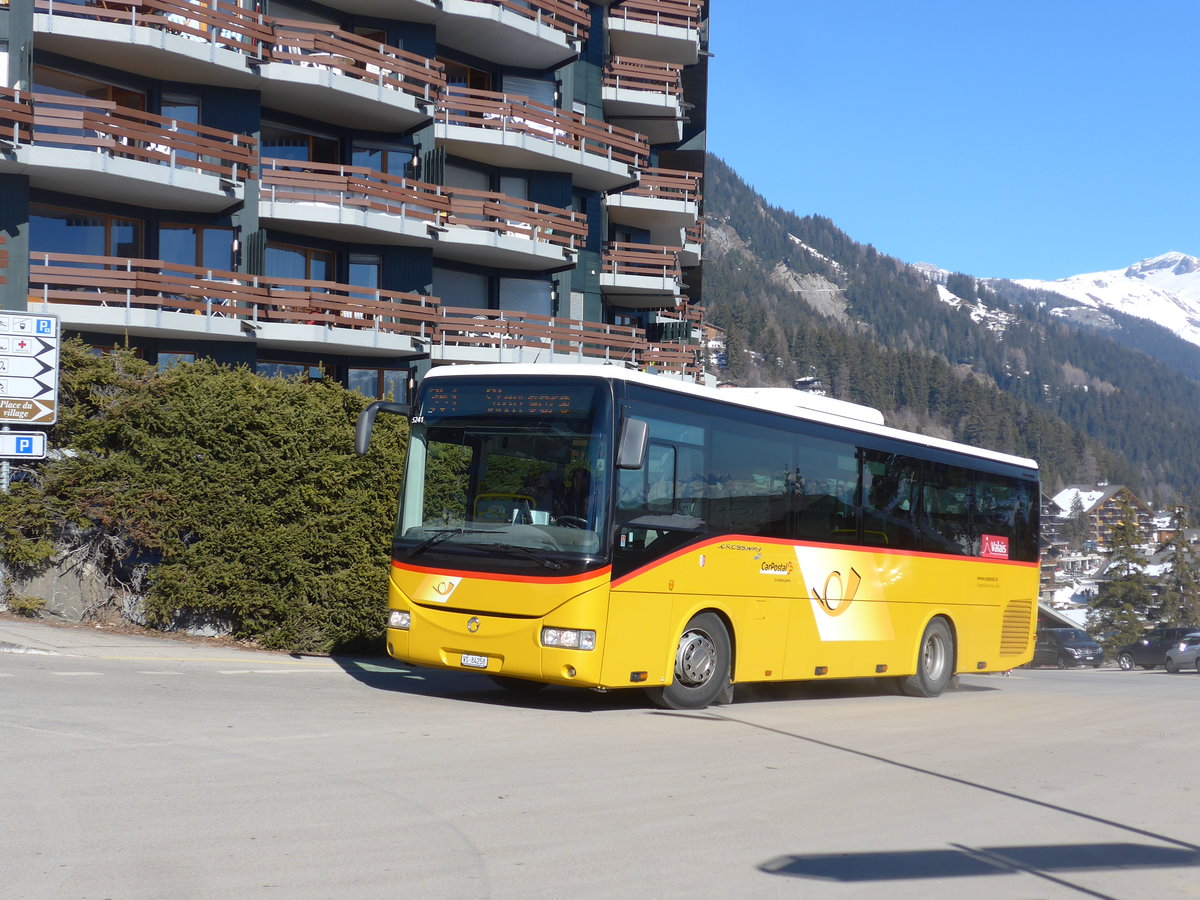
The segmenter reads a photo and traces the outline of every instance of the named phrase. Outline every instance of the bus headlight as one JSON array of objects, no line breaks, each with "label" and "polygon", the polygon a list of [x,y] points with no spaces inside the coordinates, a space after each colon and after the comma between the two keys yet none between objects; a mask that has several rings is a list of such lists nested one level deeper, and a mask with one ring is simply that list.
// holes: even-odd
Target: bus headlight
[{"label": "bus headlight", "polygon": [[592,630],[562,629],[543,627],[541,634],[541,642],[543,646],[590,651],[595,649],[596,641],[596,632]]},{"label": "bus headlight", "polygon": [[388,627],[403,630],[409,630],[411,622],[411,614],[409,611],[393,610],[389,613]]}]

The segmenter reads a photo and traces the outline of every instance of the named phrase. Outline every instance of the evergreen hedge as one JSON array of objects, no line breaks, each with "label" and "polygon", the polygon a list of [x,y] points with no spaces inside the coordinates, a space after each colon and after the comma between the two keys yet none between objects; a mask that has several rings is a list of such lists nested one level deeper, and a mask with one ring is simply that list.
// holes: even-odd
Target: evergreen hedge
[{"label": "evergreen hedge", "polygon": [[209,361],[178,365],[161,373],[124,350],[97,357],[77,341],[65,341],[61,353],[60,420],[48,435],[53,458],[35,466],[0,499],[0,560],[19,580],[47,567],[57,553],[90,555],[113,584],[132,586],[141,598],[134,615],[153,628],[171,629],[198,622],[219,623],[237,637],[279,650],[324,652],[381,645],[391,536],[407,431],[401,417],[380,417],[368,456],[353,455],[353,423],[368,400],[333,383],[261,377],[244,368],[223,367]]}]

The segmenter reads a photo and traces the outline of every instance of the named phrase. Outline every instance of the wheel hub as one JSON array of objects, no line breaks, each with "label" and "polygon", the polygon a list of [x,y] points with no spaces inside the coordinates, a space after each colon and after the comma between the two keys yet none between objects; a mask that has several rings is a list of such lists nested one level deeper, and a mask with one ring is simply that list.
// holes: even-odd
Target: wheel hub
[{"label": "wheel hub", "polygon": [[702,631],[693,630],[685,633],[681,638],[677,653],[674,672],[676,681],[690,687],[702,686],[712,677],[716,664],[716,647],[711,638]]}]

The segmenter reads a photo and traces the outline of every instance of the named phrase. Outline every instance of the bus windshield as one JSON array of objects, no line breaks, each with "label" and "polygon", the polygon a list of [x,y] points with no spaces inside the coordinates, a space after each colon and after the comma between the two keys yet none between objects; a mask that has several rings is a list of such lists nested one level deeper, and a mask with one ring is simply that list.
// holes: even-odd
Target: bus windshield
[{"label": "bus windshield", "polygon": [[545,383],[516,377],[485,380],[460,379],[442,385],[433,377],[425,383],[413,422],[401,506],[394,541],[396,559],[424,566],[422,557],[466,568],[561,575],[607,558],[612,405],[609,388],[601,381],[581,381],[547,387]]}]

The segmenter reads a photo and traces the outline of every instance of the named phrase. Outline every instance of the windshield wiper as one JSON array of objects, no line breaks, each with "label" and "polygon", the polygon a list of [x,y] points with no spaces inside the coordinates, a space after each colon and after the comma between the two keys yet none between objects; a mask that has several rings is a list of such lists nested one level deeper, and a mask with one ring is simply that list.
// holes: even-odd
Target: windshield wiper
[{"label": "windshield wiper", "polygon": [[459,528],[440,529],[409,550],[408,555],[410,559],[453,536],[470,533],[488,533],[486,530]]},{"label": "windshield wiper", "polygon": [[562,569],[562,562],[547,557],[529,548],[517,545],[497,544],[487,544],[488,548],[511,554],[524,556],[531,559],[552,570]]}]

